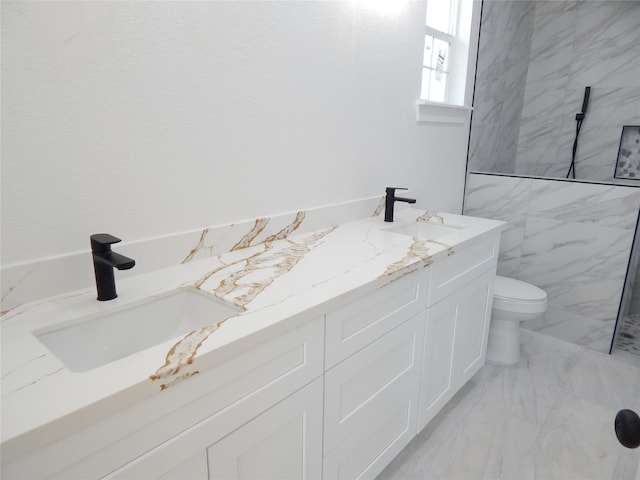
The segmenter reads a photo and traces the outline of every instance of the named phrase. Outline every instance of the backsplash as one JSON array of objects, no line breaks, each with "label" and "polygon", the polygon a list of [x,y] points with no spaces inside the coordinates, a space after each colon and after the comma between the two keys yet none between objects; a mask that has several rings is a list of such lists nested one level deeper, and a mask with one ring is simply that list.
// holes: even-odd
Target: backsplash
[{"label": "backsplash", "polygon": [[[116,272],[116,278],[139,274],[182,263],[186,263],[274,240],[285,238],[292,234],[306,233],[362,218],[381,214],[384,210],[384,196],[375,196],[348,202],[324,206],[301,211],[272,215],[225,225],[210,226],[202,229],[134,242],[124,241],[113,246],[114,250],[136,260],[136,265],[132,270]],[[89,246],[89,235],[96,232],[87,232],[87,250],[70,255],[41,259],[36,261],[4,267],[0,270],[2,282],[2,313],[30,301],[94,286],[93,268]],[[119,232],[107,232],[117,236]]]},{"label": "backsplash", "polygon": [[622,294],[640,205],[640,188],[543,179],[482,174],[469,174],[463,214],[508,221],[508,227],[502,234],[498,270],[498,274],[523,280],[544,289],[548,294],[549,308],[544,318],[525,322],[523,327],[603,352],[609,351]]}]

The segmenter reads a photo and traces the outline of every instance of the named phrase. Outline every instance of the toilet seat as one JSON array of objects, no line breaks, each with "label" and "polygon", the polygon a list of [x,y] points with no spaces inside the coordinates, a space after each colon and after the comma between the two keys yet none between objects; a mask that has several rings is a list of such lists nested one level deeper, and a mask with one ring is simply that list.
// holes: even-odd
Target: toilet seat
[{"label": "toilet seat", "polygon": [[493,308],[505,311],[521,313],[541,313],[547,310],[547,295],[545,291],[533,285],[514,279],[500,276],[496,276],[494,286]]}]

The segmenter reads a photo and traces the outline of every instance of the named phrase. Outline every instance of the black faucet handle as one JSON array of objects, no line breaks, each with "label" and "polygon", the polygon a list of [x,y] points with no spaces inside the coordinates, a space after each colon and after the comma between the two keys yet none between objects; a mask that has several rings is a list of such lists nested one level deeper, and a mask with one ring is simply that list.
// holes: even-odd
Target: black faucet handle
[{"label": "black faucet handle", "polygon": [[386,187],[386,193],[389,194],[394,195],[396,190],[408,190],[408,188],[400,187]]},{"label": "black faucet handle", "polygon": [[99,252],[110,251],[111,249],[110,245],[121,241],[122,240],[110,234],[104,233],[100,233],[98,234],[94,234],[90,236],[91,246],[93,252]]}]

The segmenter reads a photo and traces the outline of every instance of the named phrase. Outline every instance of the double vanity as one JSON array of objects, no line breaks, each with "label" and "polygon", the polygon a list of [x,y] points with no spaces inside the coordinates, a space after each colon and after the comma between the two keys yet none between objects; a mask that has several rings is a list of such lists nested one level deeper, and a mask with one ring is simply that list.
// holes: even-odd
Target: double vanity
[{"label": "double vanity", "polygon": [[2,478],[107,478],[111,479],[300,478],[352,479],[374,477],[417,435],[484,363],[500,235],[504,222],[404,208],[397,210],[393,224],[376,216],[299,235],[274,235],[258,245],[235,249],[226,254],[127,278],[118,283],[118,299],[97,303],[94,291],[84,290],[20,306],[2,317]]}]

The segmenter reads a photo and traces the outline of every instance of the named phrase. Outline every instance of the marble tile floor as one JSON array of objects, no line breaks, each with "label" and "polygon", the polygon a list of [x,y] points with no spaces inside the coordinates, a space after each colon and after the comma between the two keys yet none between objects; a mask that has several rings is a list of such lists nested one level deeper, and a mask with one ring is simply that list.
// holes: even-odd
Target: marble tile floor
[{"label": "marble tile floor", "polygon": [[485,365],[414,440],[394,460],[379,476],[377,480],[398,479],[617,479],[640,480],[640,449],[628,449],[619,444],[614,433],[614,418],[619,409],[630,408],[640,413],[640,356],[619,352],[611,356],[523,329],[521,358],[518,364],[510,366]]}]

